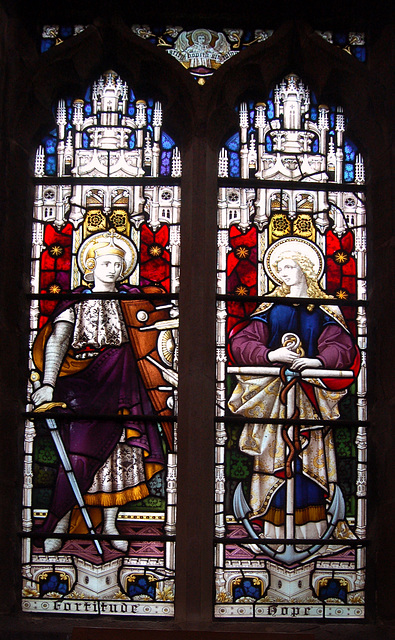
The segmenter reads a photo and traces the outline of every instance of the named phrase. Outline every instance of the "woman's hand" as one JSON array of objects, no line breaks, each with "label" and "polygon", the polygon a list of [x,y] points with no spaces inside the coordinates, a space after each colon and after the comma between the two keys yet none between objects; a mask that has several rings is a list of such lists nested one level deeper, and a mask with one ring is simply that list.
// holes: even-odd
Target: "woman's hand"
[{"label": "woman's hand", "polygon": [[296,352],[290,350],[286,347],[281,347],[272,351],[267,354],[267,358],[271,363],[278,362],[285,364],[291,364],[297,359],[301,359]]},{"label": "woman's hand", "polygon": [[54,390],[52,386],[48,385],[43,385],[38,389],[31,395],[31,399],[35,406],[37,407],[45,403],[52,402]]},{"label": "woman's hand", "polygon": [[296,371],[302,371],[307,368],[318,368],[322,367],[322,363],[319,359],[315,358],[298,357],[294,359],[290,368],[291,370]]}]

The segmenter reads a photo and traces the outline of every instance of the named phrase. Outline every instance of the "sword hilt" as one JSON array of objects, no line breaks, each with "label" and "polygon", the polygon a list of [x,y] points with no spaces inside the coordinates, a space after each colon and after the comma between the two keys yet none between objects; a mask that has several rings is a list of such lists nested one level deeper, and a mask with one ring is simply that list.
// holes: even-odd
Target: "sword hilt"
[{"label": "sword hilt", "polygon": [[[52,402],[47,402],[43,403],[34,409],[34,413],[40,413],[50,411],[55,408],[61,408],[66,409],[67,405],[63,402],[54,402],[50,401]],[[33,387],[33,391],[39,390],[40,386],[40,375],[38,371],[32,370],[30,375],[30,379]]]},{"label": "sword hilt", "polygon": [[40,375],[37,370],[32,370],[30,376],[30,380],[32,384],[33,388],[34,391],[38,389],[40,386]]},{"label": "sword hilt", "polygon": [[62,402],[48,402],[40,405],[34,409],[35,414],[36,413],[41,413],[43,412],[50,411],[54,408],[61,408],[66,409],[67,407],[66,403]]}]

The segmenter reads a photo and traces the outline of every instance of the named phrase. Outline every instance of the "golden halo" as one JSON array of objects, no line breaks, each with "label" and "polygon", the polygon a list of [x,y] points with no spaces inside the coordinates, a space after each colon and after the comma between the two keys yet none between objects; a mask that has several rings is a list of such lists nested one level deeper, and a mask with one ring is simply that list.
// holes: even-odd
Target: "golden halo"
[{"label": "golden halo", "polygon": [[77,260],[78,266],[86,281],[93,281],[93,275],[95,251],[100,249],[102,256],[107,242],[109,249],[109,253],[113,253],[119,250],[119,255],[123,254],[124,264],[120,279],[124,279],[134,271],[137,263],[137,249],[134,243],[128,238],[112,230],[105,232],[97,233],[88,237],[82,244],[79,249],[77,255]]},{"label": "golden halo", "polygon": [[198,29],[193,31],[191,35],[191,39],[194,44],[198,44],[198,39],[199,35],[203,35],[205,39],[205,43],[203,44],[209,45],[211,41],[212,37],[211,33],[208,30],[204,29]]},{"label": "golden halo", "polygon": [[299,254],[306,257],[311,261],[318,282],[323,275],[325,263],[323,254],[319,247],[312,242],[304,238],[292,237],[286,237],[278,240],[271,245],[266,252],[264,258],[264,267],[267,274],[271,280],[278,284],[282,284],[282,280],[279,277],[275,268],[275,264],[280,260],[282,254]]}]

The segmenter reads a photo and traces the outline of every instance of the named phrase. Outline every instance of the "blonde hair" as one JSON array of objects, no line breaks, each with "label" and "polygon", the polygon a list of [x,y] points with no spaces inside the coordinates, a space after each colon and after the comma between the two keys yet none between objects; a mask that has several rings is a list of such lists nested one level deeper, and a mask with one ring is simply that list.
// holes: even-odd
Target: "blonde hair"
[{"label": "blonde hair", "polygon": [[122,280],[126,269],[125,252],[123,248],[113,242],[112,236],[110,242],[93,242],[86,255],[84,277],[86,282],[90,282],[94,281],[94,270],[96,266],[98,257],[109,255],[115,255],[120,257],[122,264],[122,269],[118,280]]},{"label": "blonde hair", "polygon": [[[319,285],[312,261],[306,256],[300,253],[288,251],[290,252],[283,252],[273,265],[274,270],[278,273],[278,264],[286,259],[290,259],[297,263],[301,269],[306,279],[308,297],[315,298],[333,298],[333,296],[327,294]],[[268,295],[278,297],[283,297],[289,295],[290,291],[290,287],[283,282]]]}]

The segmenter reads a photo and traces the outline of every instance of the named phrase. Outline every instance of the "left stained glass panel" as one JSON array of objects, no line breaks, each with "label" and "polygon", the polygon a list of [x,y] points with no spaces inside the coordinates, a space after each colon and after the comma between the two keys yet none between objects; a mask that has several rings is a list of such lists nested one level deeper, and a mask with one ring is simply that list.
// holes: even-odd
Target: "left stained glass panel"
[{"label": "left stained glass panel", "polygon": [[55,110],[55,128],[44,138],[36,153],[32,243],[30,367],[25,444],[23,510],[23,607],[25,611],[112,615],[173,616],[176,501],[176,450],[180,193],[181,157],[173,139],[162,128],[162,104],[136,98],[126,83],[113,71],[106,72],[80,98],[60,100]]}]

